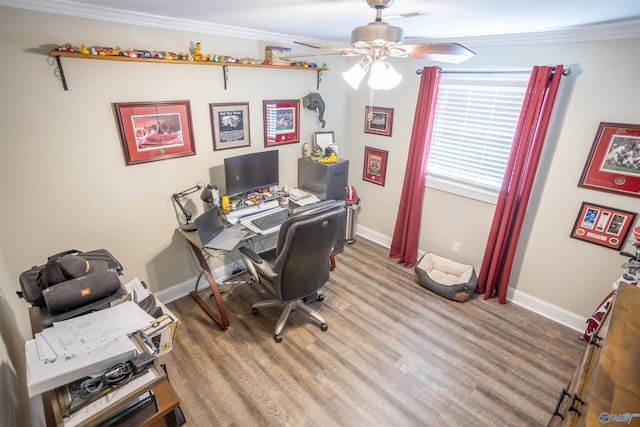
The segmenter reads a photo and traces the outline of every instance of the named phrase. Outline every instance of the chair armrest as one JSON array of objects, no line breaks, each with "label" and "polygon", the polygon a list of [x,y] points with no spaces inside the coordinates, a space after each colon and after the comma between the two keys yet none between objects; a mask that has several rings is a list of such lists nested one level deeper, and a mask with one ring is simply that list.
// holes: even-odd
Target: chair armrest
[{"label": "chair armrest", "polygon": [[258,274],[268,278],[272,280],[278,276],[269,263],[263,259],[248,247],[241,247],[239,250],[241,256],[250,274],[256,282],[259,282]]},{"label": "chair armrest", "polygon": [[239,248],[239,252],[244,255],[246,255],[250,260],[256,264],[259,264],[265,262],[262,258],[251,249],[243,246],[243,247]]}]

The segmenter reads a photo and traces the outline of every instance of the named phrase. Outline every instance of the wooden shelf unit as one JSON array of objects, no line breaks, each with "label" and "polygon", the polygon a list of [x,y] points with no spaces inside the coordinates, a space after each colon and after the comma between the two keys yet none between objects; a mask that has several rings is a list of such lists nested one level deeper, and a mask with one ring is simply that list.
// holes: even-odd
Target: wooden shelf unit
[{"label": "wooden shelf unit", "polygon": [[317,74],[317,89],[319,89],[322,73],[324,71],[328,71],[328,68],[287,66],[277,65],[255,64],[249,64],[225,62],[200,61],[178,60],[168,60],[160,58],[132,58],[127,56],[109,55],[95,55],[52,50],[48,55],[56,59],[64,89],[68,90],[60,58],[63,57],[70,58],[100,60],[129,62],[148,63],[174,64],[183,65],[197,65],[214,66],[223,67],[224,83],[225,90],[227,89],[228,71],[229,67],[243,67],[264,68],[288,70],[315,71]]}]

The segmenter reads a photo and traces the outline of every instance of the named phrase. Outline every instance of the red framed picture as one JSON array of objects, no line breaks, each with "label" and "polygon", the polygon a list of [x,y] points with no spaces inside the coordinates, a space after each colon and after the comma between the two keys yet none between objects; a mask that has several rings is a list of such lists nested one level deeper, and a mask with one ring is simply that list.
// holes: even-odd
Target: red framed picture
[{"label": "red framed picture", "polygon": [[366,105],[365,110],[365,125],[364,132],[386,136],[391,136],[392,132],[393,118],[393,108],[371,107]]},{"label": "red framed picture", "polygon": [[383,186],[385,185],[386,169],[387,167],[388,151],[376,149],[371,147],[365,147],[363,174],[363,180],[368,181]]},{"label": "red framed picture", "polygon": [[580,179],[579,187],[623,194],[640,198],[640,125],[609,123],[601,122],[587,161]]},{"label": "red framed picture", "polygon": [[127,165],[130,165],[192,155],[196,154],[195,146],[193,138],[192,124],[189,101],[171,101],[163,102],[114,103],[114,106]]},{"label": "red framed picture", "polygon": [[269,147],[295,143],[299,142],[299,112],[300,104],[299,100],[267,100],[263,101],[264,121],[264,146]]},{"label": "red framed picture", "polygon": [[632,212],[625,211],[611,208],[586,202],[583,202],[577,217],[570,237],[582,240],[617,250],[620,250],[624,243],[627,235],[633,224],[637,214]]}]

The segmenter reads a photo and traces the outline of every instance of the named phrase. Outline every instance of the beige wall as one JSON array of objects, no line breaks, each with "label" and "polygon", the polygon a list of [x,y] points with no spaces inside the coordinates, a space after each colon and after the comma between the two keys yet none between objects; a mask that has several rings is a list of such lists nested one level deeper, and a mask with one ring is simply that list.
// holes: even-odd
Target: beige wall
[{"label": "beige wall", "polygon": [[[528,215],[526,219],[511,279],[511,288],[583,317],[588,317],[611,289],[611,285],[622,273],[620,266],[626,260],[613,250],[569,238],[580,204],[584,201],[640,213],[640,203],[638,198],[578,188],[577,184],[600,122],[640,123],[640,58],[631,52],[640,51],[640,39],[610,41],[491,47],[474,47],[472,42],[464,43],[477,52],[477,57],[459,66],[442,65],[443,69],[488,69],[563,64],[572,69],[572,75],[564,78],[560,96],[556,103],[556,116],[551,125]],[[391,138],[362,133],[364,106],[369,103],[369,92],[362,87],[351,101],[349,114],[358,125],[349,128],[349,136],[355,143],[350,152],[352,161],[351,177],[364,201],[358,223],[390,237],[393,233],[397,205],[400,197],[419,80],[415,70],[429,64],[411,60],[405,61],[393,60],[393,65],[405,75],[402,84],[391,93],[375,93],[374,105],[395,108],[393,134]],[[426,188],[420,242],[421,249],[480,267],[494,209],[493,205]],[[356,180],[362,176],[362,158],[365,145],[390,151],[386,187]],[[460,254],[451,253],[452,241],[460,242]]]},{"label": "beige wall", "polygon": [[[209,179],[210,168],[221,165],[224,157],[263,150],[261,100],[300,98],[315,89],[316,75],[311,72],[242,68],[230,69],[229,89],[224,91],[220,67],[142,64],[62,59],[70,90],[63,91],[48,57],[43,55],[52,45],[66,42],[183,51],[193,42],[200,41],[206,51],[260,57],[267,43],[96,21],[2,8],[0,17],[2,61],[1,148],[1,252],[16,290],[19,273],[55,252],[71,248],[87,250],[103,247],[113,252],[125,267],[125,281],[137,276],[157,291],[190,279],[196,274],[184,243],[175,232],[176,220],[169,195]],[[567,238],[582,200],[637,212],[639,199],[577,188],[578,179],[600,120],[637,124],[640,120],[639,61],[632,53],[640,48],[640,40],[615,41],[493,47],[472,46],[479,56],[456,68],[530,67],[535,64],[567,64],[574,72],[565,80],[539,181],[514,270],[512,286],[520,291],[582,316],[588,316],[620,273],[621,258],[615,251]],[[414,70],[430,64],[413,60],[391,60],[405,78],[397,90],[375,93],[372,102],[364,84],[357,93],[344,85],[339,73],[354,61],[340,58],[326,58],[331,70],[325,73],[319,90],[327,104],[327,130],[334,130],[343,155],[351,160],[350,182],[356,186],[363,201],[358,224],[386,236],[392,236],[404,172],[419,79]],[[197,155],[126,167],[112,109],[112,102],[177,100],[190,99]],[[427,188],[420,247],[479,267],[494,206]],[[213,152],[208,103],[250,101],[252,147]],[[386,186],[361,181],[364,145],[390,150]],[[395,108],[392,138],[363,133],[365,104]],[[281,183],[295,184],[300,144],[281,146]],[[302,109],[301,134],[306,143],[313,131],[321,130],[312,112]],[[449,252],[453,240],[462,243],[459,255]],[[201,212],[202,206],[196,197],[194,204]]]},{"label": "beige wall", "polygon": [[[54,75],[51,58],[31,51],[44,45],[65,43],[163,49],[186,52],[192,42],[201,41],[204,51],[263,58],[265,43],[78,19],[2,8],[2,51],[12,60],[3,62],[2,143],[2,245],[11,277],[17,278],[20,272],[46,260],[47,255],[71,248],[82,250],[107,248],[124,264],[125,281],[138,276],[157,291],[192,278],[196,273],[184,242],[174,231],[177,225],[170,194],[192,187],[198,181],[210,182],[211,168],[222,165],[224,157],[264,150],[262,99],[299,99],[316,89],[316,73],[311,71],[231,67],[229,71],[228,90],[224,91],[222,67],[212,66],[148,64],[62,58],[69,89],[66,93]],[[112,107],[113,102],[160,101],[190,99],[197,156],[126,166]],[[251,147],[213,152],[209,103],[250,102]],[[335,130],[338,141],[344,140],[344,92],[339,73],[326,71],[319,91],[327,101],[326,129]],[[282,184],[296,185],[300,143],[280,146],[280,178]],[[312,132],[321,130],[315,114],[301,107],[301,142],[309,142]],[[195,193],[192,203],[201,213],[204,207]]]}]

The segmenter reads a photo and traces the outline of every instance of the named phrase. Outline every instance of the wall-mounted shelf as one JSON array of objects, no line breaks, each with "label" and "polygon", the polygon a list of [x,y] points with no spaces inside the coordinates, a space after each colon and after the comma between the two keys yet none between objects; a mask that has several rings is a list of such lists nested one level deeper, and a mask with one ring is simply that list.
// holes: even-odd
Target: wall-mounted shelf
[{"label": "wall-mounted shelf", "polygon": [[56,59],[60,77],[64,90],[68,90],[68,88],[61,61],[61,57],[84,59],[120,61],[170,64],[193,65],[215,66],[222,67],[224,80],[224,88],[227,89],[227,84],[229,67],[245,67],[264,68],[288,70],[316,71],[317,75],[317,90],[319,87],[323,71],[327,71],[327,68],[288,66],[257,64],[249,64],[225,62],[198,61],[180,60],[169,60],[158,58],[133,58],[126,56],[104,55],[106,56],[96,55],[90,55],[79,53],[60,51],[53,50],[48,54]]}]

